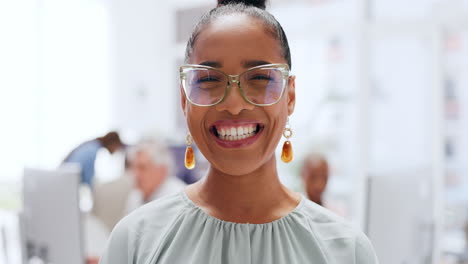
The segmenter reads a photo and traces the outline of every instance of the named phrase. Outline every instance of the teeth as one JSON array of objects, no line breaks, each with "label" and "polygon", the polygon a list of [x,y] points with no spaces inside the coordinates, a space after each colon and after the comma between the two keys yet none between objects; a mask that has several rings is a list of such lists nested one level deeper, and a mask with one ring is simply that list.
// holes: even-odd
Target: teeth
[{"label": "teeth", "polygon": [[246,138],[254,136],[256,133],[256,126],[255,124],[251,124],[246,126],[233,127],[227,128],[228,127],[215,128],[217,129],[218,137],[224,140],[232,141],[245,139]]}]

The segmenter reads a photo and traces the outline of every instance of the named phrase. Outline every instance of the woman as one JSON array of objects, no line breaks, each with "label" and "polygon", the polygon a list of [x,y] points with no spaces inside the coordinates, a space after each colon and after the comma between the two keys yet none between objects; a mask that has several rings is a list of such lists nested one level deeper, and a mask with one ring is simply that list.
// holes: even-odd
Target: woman
[{"label": "woman", "polygon": [[334,263],[358,264],[377,263],[372,247],[367,238],[324,209],[283,186],[279,181],[276,166],[275,149],[285,129],[288,116],[293,113],[295,102],[295,77],[288,74],[291,64],[289,49],[286,37],[279,23],[265,10],[265,1],[247,1],[243,4],[229,3],[238,1],[221,1],[220,5],[204,16],[195,28],[187,46],[186,59],[187,65],[181,67],[181,101],[191,135],[202,153],[210,163],[210,168],[204,179],[186,188],[184,192],[164,198],[140,208],[120,222],[113,232],[107,251],[100,264],[207,263]]}]

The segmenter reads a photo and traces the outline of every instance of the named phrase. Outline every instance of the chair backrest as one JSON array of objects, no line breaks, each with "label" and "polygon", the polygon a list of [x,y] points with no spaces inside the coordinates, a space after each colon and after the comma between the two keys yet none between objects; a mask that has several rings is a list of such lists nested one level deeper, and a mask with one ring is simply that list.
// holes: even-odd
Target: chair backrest
[{"label": "chair backrest", "polygon": [[133,185],[132,179],[130,175],[124,174],[124,175],[110,182],[99,184],[99,183],[94,186],[93,195],[93,205],[92,214],[105,224],[109,230],[112,230],[119,220],[123,218],[126,214],[126,206],[128,197]]}]

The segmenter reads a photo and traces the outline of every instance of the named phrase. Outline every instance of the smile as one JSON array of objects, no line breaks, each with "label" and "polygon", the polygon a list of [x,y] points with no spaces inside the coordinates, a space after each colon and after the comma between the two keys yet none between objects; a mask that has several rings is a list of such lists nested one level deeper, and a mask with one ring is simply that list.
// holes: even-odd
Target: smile
[{"label": "smile", "polygon": [[220,126],[218,127],[214,126],[214,132],[217,137],[223,140],[233,141],[238,140],[246,139],[247,138],[252,137],[256,134],[257,134],[260,129],[260,125],[258,124],[248,124],[250,125],[240,126]]},{"label": "smile", "polygon": [[240,147],[252,144],[258,137],[258,136],[264,127],[261,123],[253,121],[244,121],[222,120],[224,121],[219,121],[210,127],[211,134],[215,136],[217,142],[224,147]]}]

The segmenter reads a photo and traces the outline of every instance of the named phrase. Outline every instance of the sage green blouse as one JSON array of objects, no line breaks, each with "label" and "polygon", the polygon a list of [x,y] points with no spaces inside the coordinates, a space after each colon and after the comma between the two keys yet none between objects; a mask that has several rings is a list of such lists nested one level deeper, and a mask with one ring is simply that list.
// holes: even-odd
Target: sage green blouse
[{"label": "sage green blouse", "polygon": [[100,264],[176,264],[180,263],[209,264],[296,264],[312,263],[317,264],[375,264],[379,262],[370,243],[364,234],[355,230],[341,219],[322,207],[302,197],[301,201],[295,209],[287,215],[270,223],[260,224],[243,224],[224,221],[211,216],[195,205],[182,190],[182,192],[156,200],[136,210],[119,222],[112,233],[105,253],[100,260]]}]

